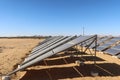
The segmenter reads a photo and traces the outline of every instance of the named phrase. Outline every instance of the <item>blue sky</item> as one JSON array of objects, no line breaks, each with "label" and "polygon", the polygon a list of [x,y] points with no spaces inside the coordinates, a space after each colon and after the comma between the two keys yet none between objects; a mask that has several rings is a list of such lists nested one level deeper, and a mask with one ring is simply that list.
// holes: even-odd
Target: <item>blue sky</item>
[{"label": "blue sky", "polygon": [[0,0],[0,36],[9,36],[28,35],[78,35],[82,34],[82,30],[84,26],[85,29],[85,34],[87,35],[91,34],[108,35],[120,35],[120,0]]}]

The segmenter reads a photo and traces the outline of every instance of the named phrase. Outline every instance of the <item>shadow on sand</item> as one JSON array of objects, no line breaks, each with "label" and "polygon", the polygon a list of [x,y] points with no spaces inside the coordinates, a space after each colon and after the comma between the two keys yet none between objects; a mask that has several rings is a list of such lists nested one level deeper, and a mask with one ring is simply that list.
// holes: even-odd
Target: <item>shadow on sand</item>
[{"label": "shadow on sand", "polygon": [[[50,80],[50,75],[52,79],[52,80],[56,80],[69,78],[73,78],[82,77],[81,75],[76,72],[73,68],[74,67],[68,67],[66,68],[63,67],[59,68],[55,68],[47,69],[37,70],[31,69],[33,70],[28,70],[27,73],[19,80],[29,80],[27,79],[32,80]],[[93,68],[93,65],[91,64],[87,64],[83,66],[77,67],[75,68],[85,77],[92,77],[90,73],[92,69],[94,69],[98,70],[96,71],[99,72],[99,76],[120,76],[120,72],[119,69],[120,71],[120,66],[119,66],[115,64],[110,64],[107,63],[103,64],[98,64],[96,65],[98,66]],[[102,69],[100,68],[98,67],[102,67]],[[105,70],[102,70],[103,69]]]},{"label": "shadow on sand", "polygon": [[[64,59],[68,62],[68,64],[74,63],[76,59],[77,60],[84,60],[79,57],[77,57],[71,58],[66,55],[63,56],[57,56],[51,57],[47,59],[45,59],[46,62],[48,67],[49,66],[57,66],[53,68],[39,69],[35,70],[37,69],[25,70],[27,71],[26,74],[19,80],[29,80],[27,79],[32,80],[52,80],[67,79],[81,77],[92,77],[90,73],[92,72],[90,71],[96,70],[99,74],[99,76],[120,76],[120,65],[118,65],[114,63],[104,63],[104,60],[100,58],[96,57],[95,60],[97,61],[101,61],[101,63],[97,63],[97,65],[95,66],[92,64],[86,64],[83,66],[79,65],[81,66],[68,66],[66,67],[62,66],[63,65],[68,65],[64,62],[63,58]],[[85,61],[93,61],[92,57],[93,59],[94,57],[92,56],[83,56],[81,57],[85,59]],[[45,65],[44,61],[42,61],[39,63],[32,66],[46,66],[46,64]],[[74,69],[75,67],[80,73],[80,74]],[[61,66],[61,67],[57,67],[59,66],[61,65]]]}]

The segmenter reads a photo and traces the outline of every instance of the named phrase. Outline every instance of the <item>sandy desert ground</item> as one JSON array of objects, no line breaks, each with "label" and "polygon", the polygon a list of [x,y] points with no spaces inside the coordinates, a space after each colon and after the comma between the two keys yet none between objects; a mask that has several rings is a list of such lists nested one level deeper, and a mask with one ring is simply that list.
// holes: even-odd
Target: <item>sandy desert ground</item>
[{"label": "sandy desert ground", "polygon": [[0,38],[0,74],[6,74],[11,71],[15,68],[17,67],[17,66],[24,58],[32,49],[32,48],[38,44],[41,40],[39,39],[6,39],[2,38],[1,40]]},{"label": "sandy desert ground", "polygon": [[[88,54],[81,55],[75,52],[71,53],[72,52],[68,52],[66,53],[62,52],[49,58],[44,59],[44,60],[39,63],[32,66],[22,71],[17,72],[15,75],[12,75],[12,80],[120,80],[120,59],[115,58],[110,56],[111,55],[102,54],[99,52],[97,52],[97,56],[95,59],[95,57]],[[1,48],[0,55],[0,72],[1,74],[5,74],[11,71],[16,68],[18,64],[20,64],[29,53],[32,49],[34,47],[42,40],[38,39],[0,39],[0,50]],[[95,71],[99,72],[99,76],[94,77],[90,75],[91,71]],[[84,65],[80,64],[79,66],[74,62],[77,60],[84,61],[85,64]],[[94,58],[96,61],[96,65],[93,65],[94,61],[93,62]],[[72,54],[72,58],[71,56]],[[89,54],[89,51],[88,52]]]}]

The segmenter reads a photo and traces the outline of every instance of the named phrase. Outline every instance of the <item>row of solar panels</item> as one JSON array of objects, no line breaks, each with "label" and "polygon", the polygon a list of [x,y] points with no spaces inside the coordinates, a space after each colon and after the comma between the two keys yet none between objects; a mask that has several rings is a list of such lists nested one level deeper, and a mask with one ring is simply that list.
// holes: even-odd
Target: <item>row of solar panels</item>
[{"label": "row of solar panels", "polygon": [[[120,58],[120,37],[112,37],[108,36],[110,37],[106,36],[107,37],[102,37],[98,38],[97,43],[97,47],[96,45],[98,51],[101,51],[105,53],[109,54],[113,56],[117,56],[115,57]],[[93,45],[89,46],[92,48],[96,47]],[[90,41],[89,40],[89,42],[90,42]]]},{"label": "row of solar panels", "polygon": [[25,58],[25,59],[19,66],[18,68],[11,72],[12,73],[7,74],[7,76],[11,75],[17,72],[18,71],[22,70],[37,63],[46,58],[58,53],[70,48],[76,45],[84,42],[89,40],[91,41],[95,41],[93,40],[98,38],[97,37],[96,35],[92,36],[77,36],[79,37],[75,36],[57,36],[49,38],[40,43],[40,44],[33,49],[30,55],[29,54],[27,58]]}]

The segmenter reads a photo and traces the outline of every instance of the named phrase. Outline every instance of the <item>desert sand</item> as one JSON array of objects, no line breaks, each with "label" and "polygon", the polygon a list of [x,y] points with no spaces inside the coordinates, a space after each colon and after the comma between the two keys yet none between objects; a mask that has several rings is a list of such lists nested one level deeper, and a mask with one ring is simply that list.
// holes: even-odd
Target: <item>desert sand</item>
[{"label": "desert sand", "polygon": [[[109,55],[100,53],[101,52],[97,52],[97,56],[96,58],[93,56],[89,55],[89,52],[88,50],[87,52],[88,54],[85,54],[81,56],[79,53],[74,52],[70,52],[64,53],[65,52],[58,53],[58,54],[51,57],[45,59],[37,64],[34,65],[22,71],[17,72],[16,74],[11,76],[12,80],[120,80],[120,59],[115,58]],[[0,64],[0,73],[2,74],[6,74],[16,68],[18,64],[20,64],[24,59],[29,54],[33,47],[34,47],[42,40],[38,39],[0,39],[0,49],[1,47],[0,59],[1,63]],[[96,71],[100,74],[99,75],[95,77],[91,76],[91,71]],[[84,61],[84,65],[81,64],[79,65],[75,63],[76,60],[83,61]],[[94,65],[94,58],[96,61],[96,65]]]},{"label": "desert sand", "polygon": [[34,48],[41,40],[39,39],[8,39],[4,38],[6,39],[2,38],[4,39],[0,39],[0,74],[6,74],[16,68],[19,63],[24,59],[27,54],[29,54],[33,47]]}]

